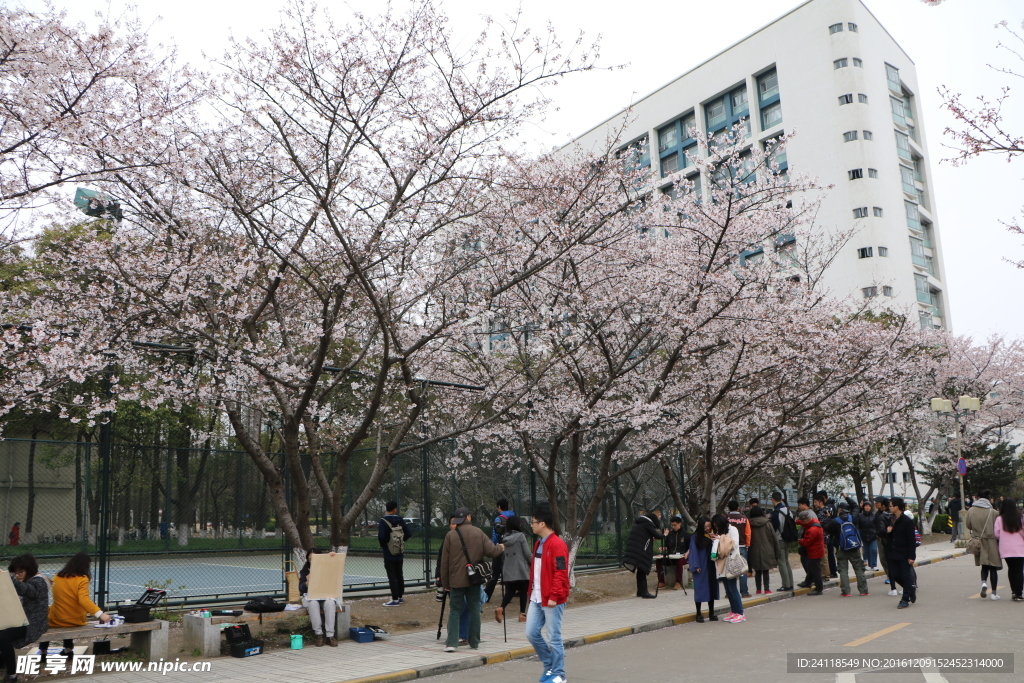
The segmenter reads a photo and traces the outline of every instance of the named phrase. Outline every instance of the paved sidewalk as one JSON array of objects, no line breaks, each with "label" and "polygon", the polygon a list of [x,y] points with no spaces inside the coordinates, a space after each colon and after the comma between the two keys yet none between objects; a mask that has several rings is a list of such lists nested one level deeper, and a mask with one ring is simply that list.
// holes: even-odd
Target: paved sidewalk
[{"label": "paved sidewalk", "polygon": [[[360,645],[348,640],[340,641],[338,648],[309,648],[301,650],[280,650],[247,659],[224,657],[211,660],[212,669],[209,673],[172,672],[165,675],[155,672],[103,675],[104,683],[147,681],[216,681],[223,683],[288,680],[301,682],[376,683],[404,681],[531,656],[533,651],[524,635],[524,624],[514,619],[508,622],[508,643],[504,641],[502,626],[493,620],[493,608],[484,611],[481,646],[476,652],[462,646],[457,653],[443,653],[443,642],[435,639],[437,629],[393,636],[389,640]],[[574,647],[693,621],[695,615],[692,592],[662,590],[657,600],[628,599],[567,609],[563,625],[563,637],[566,647]],[[962,555],[964,551],[941,542],[918,548],[918,567]],[[794,593],[789,592],[755,597],[744,601],[745,605],[753,606],[793,597]],[[723,599],[717,603],[719,613],[728,612],[728,603]],[[808,589],[796,589],[796,596],[807,594]],[[839,585],[834,578],[826,586]],[[803,573],[797,569],[797,580]],[[777,572],[773,582],[778,585]],[[882,586],[876,582],[874,591]]]}]

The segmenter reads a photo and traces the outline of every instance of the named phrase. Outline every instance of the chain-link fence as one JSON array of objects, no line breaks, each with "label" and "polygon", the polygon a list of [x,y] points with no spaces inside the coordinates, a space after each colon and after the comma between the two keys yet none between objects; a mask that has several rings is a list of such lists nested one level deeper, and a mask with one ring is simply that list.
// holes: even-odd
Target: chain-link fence
[{"label": "chain-link fence", "polygon": [[[171,603],[236,602],[255,595],[283,595],[290,551],[278,526],[265,484],[249,455],[240,450],[179,445],[126,443],[123,435],[132,431],[122,424],[111,446],[108,471],[103,466],[100,438],[75,442],[11,437],[0,442],[0,528],[9,531],[8,543],[0,549],[0,561],[28,551],[36,555],[45,573],[55,573],[73,553],[84,550],[93,556],[93,589],[100,603],[135,601],[147,586],[168,589]],[[526,515],[548,496],[529,468],[510,466],[482,448],[454,467],[453,444],[443,442],[400,455],[351,530],[345,589],[350,592],[385,588],[387,583],[377,536],[386,501],[396,500],[414,535],[407,544],[405,570],[408,585],[431,583],[437,554],[452,510],[465,506],[473,512],[473,522],[489,532],[498,499],[506,499],[514,511]],[[674,501],[660,465],[653,461],[622,476],[604,490],[591,528],[576,557],[579,568],[618,565],[626,538],[639,511],[660,509],[671,515]],[[346,510],[363,490],[375,462],[372,448],[351,457],[340,506]],[[318,546],[329,546],[331,512],[318,487],[312,486],[310,528]],[[576,475],[579,485],[577,514],[582,516],[598,484],[592,462],[584,461]],[[337,470],[334,455],[320,457],[332,487]],[[564,513],[568,504],[560,488],[559,509]],[[307,476],[312,480],[308,456],[304,461]]]}]

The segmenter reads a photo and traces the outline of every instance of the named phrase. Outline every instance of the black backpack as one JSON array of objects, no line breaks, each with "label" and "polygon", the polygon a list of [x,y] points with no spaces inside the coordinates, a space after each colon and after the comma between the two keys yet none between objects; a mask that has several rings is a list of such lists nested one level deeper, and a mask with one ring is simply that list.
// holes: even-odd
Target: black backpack
[{"label": "black backpack", "polygon": [[791,513],[788,510],[779,512],[780,526],[780,535],[783,542],[788,543],[795,542],[798,538],[798,533],[795,521]]},{"label": "black backpack", "polygon": [[244,610],[255,613],[268,613],[285,611],[285,604],[276,602],[271,596],[260,596],[249,601],[244,605]]}]

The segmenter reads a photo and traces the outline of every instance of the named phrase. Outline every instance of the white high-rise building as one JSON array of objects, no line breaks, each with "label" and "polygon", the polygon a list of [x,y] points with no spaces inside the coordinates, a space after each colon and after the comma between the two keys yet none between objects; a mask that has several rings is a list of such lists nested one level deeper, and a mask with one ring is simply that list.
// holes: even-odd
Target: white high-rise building
[{"label": "white high-rise building", "polygon": [[688,130],[714,133],[745,122],[750,132],[749,144],[763,145],[782,133],[796,133],[779,159],[780,166],[815,178],[823,185],[831,185],[816,221],[822,230],[857,231],[827,271],[823,282],[835,295],[874,298],[879,306],[914,309],[923,327],[950,325],[939,229],[929,185],[930,167],[918,98],[919,88],[913,61],[860,0],[809,0],[588,131],[564,148],[600,149],[612,131],[623,127],[622,142],[641,149],[641,164],[648,164],[653,177],[667,186],[674,175],[692,165],[685,155],[698,149]]}]

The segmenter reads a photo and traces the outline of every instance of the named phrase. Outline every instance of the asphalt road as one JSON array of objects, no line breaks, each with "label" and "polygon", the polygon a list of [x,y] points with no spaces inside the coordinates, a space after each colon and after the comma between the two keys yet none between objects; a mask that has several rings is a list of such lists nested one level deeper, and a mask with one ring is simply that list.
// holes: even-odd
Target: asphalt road
[{"label": "asphalt road", "polygon": [[[827,590],[823,596],[790,599],[747,609],[746,623],[707,622],[693,623],[567,650],[566,674],[572,683],[648,683],[683,680],[729,683],[777,682],[817,683],[1017,683],[1024,680],[1024,602],[1011,602],[1005,571],[999,573],[1001,601],[981,600],[979,572],[970,556],[918,568],[918,602],[905,610],[897,610],[898,597],[889,597],[882,578],[869,580],[871,596],[840,598],[838,588]],[[896,673],[787,673],[787,653],[810,653],[820,656],[845,657],[884,654],[907,656],[929,654],[973,657],[990,653],[1014,653],[1016,673],[942,672],[931,670]],[[486,681],[490,683],[517,683],[537,680],[541,672],[539,661],[534,657],[438,677],[439,681]]]}]

